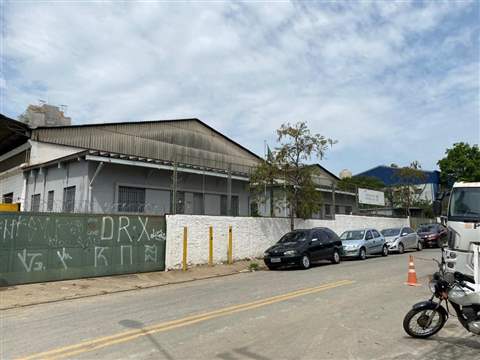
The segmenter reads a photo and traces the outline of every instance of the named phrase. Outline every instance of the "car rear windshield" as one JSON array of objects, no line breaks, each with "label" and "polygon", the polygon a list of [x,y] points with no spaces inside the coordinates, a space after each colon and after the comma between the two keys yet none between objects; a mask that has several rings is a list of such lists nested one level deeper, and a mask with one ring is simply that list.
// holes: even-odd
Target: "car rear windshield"
[{"label": "car rear windshield", "polygon": [[308,237],[308,233],[305,231],[293,231],[295,232],[290,232],[284,235],[279,241],[279,243],[290,243],[295,242],[306,241]]},{"label": "car rear windshield", "polygon": [[341,240],[362,240],[364,237],[365,231],[363,230],[355,230],[351,231],[346,231],[340,236]]},{"label": "car rear windshield", "polygon": [[418,232],[436,232],[437,230],[437,225],[433,224],[431,225],[422,225],[418,228]]},{"label": "car rear windshield", "polygon": [[394,236],[399,235],[401,229],[399,228],[391,228],[389,229],[385,229],[381,231],[382,235],[385,236]]}]

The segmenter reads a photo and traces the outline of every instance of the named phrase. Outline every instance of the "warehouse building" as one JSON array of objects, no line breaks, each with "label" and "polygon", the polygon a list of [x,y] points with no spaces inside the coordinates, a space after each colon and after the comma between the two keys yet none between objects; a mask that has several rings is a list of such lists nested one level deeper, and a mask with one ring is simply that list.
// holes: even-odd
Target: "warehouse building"
[{"label": "warehouse building", "polygon": [[[4,202],[19,202],[24,211],[87,212],[109,213],[114,212],[147,212],[153,214],[163,214],[170,213],[245,216],[252,215],[252,199],[249,189],[249,175],[261,158],[244,147],[197,119],[166,120],[31,128],[25,124],[2,116],[0,127],[0,193]],[[316,217],[333,217],[333,212],[349,213],[355,210],[355,194],[334,191],[337,177],[319,165],[318,179],[319,189],[324,195],[324,207]],[[261,216],[288,216],[281,188],[268,193],[274,195],[274,200],[266,199],[258,207]]]}]

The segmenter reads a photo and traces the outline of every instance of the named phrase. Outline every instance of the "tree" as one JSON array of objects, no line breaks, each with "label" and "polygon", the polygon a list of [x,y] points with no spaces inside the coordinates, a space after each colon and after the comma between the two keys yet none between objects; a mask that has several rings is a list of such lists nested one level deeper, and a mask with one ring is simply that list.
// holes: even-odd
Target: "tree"
[{"label": "tree", "polygon": [[440,176],[442,184],[449,186],[453,185],[454,182],[459,181],[476,182],[480,181],[480,149],[478,145],[471,146],[467,143],[462,142],[454,144],[453,148],[446,150],[444,159],[437,161],[441,171]]},{"label": "tree", "polygon": [[317,191],[314,176],[318,170],[316,166],[312,166],[307,164],[312,158],[323,159],[325,152],[336,142],[319,134],[312,134],[305,122],[298,122],[294,124],[287,123],[282,125],[277,131],[277,141],[278,145],[267,160],[263,161],[255,170],[250,178],[251,189],[258,195],[264,193],[267,187],[279,186],[284,189],[291,219],[291,229],[294,230],[294,217],[307,218],[320,210],[321,202],[321,193]]},{"label": "tree", "polygon": [[369,176],[355,176],[353,177],[349,177],[341,179],[338,183],[338,187],[340,190],[356,192],[357,188],[363,188],[377,190],[382,190],[385,186],[384,182],[377,178]]},{"label": "tree", "polygon": [[405,209],[408,216],[411,215],[410,209],[414,206],[419,206],[421,202],[420,196],[423,192],[426,186],[425,182],[427,177],[421,169],[421,164],[417,161],[413,161],[410,166],[399,168],[394,175],[398,183],[392,191],[393,203]]}]

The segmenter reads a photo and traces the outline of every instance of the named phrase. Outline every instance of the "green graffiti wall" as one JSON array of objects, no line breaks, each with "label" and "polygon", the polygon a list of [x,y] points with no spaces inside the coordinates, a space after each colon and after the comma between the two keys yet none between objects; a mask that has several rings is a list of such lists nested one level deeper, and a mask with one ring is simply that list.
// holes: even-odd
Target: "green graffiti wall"
[{"label": "green graffiti wall", "polygon": [[0,286],[38,282],[140,272],[165,270],[165,253],[166,231],[165,216],[131,215],[105,215],[49,213],[0,213]]}]

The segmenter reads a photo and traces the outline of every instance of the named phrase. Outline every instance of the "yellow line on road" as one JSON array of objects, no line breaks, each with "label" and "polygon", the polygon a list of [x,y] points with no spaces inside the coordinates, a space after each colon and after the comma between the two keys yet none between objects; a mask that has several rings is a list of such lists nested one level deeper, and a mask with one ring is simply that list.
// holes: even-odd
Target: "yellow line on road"
[{"label": "yellow line on road", "polygon": [[165,322],[138,329],[132,330],[109,336],[101,337],[76,344],[63,347],[25,357],[24,360],[43,359],[58,359],[71,357],[83,353],[125,342],[130,341],[139,337],[159,332],[162,332],[185,326],[244,311],[253,309],[307,295],[316,293],[338,287],[352,284],[355,281],[347,280],[341,280],[341,281],[330,283],[315,287],[295,291],[247,303],[232,306],[204,313],[189,316],[179,319]]}]

